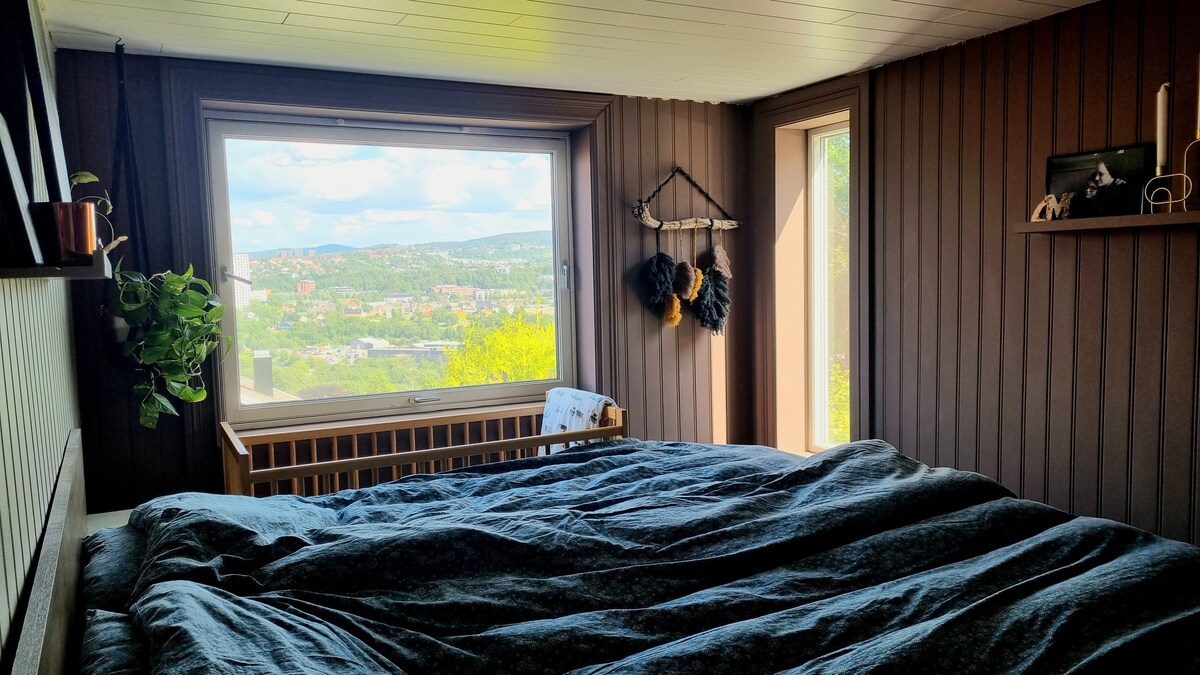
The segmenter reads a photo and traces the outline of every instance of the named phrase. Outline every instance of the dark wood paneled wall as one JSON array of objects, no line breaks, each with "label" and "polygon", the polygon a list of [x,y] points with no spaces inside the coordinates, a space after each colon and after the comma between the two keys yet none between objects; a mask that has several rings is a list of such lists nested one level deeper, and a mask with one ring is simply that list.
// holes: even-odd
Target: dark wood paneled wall
[{"label": "dark wood paneled wall", "polygon": [[[4,279],[0,281],[0,672],[10,672],[32,581],[31,573],[43,535],[68,435],[79,426],[75,379],[69,366],[72,350],[70,335],[71,313],[69,281],[58,279]],[[26,175],[13,177],[26,183],[33,201],[47,201],[53,192],[45,170],[35,121],[27,113],[26,79],[20,68],[19,42],[11,41],[0,44],[0,92],[20,92],[0,106],[18,148],[24,148]],[[41,19],[36,3],[30,3],[32,29],[41,32]],[[0,219],[0,228],[15,226]],[[47,63],[49,55],[41,54],[40,60]],[[6,67],[16,64],[18,72]]]},{"label": "dark wood paneled wall", "polygon": [[1197,308],[1199,242],[1195,228],[1046,235],[1010,235],[1007,223],[1025,219],[1045,191],[1047,156],[1155,140],[1154,95],[1161,82],[1172,81],[1172,165],[1179,167],[1184,145],[1194,136],[1200,3],[1122,0],[1100,3],[887,66],[874,72],[873,121],[873,224],[876,250],[874,306],[880,317],[876,362],[882,397],[874,402],[872,431],[923,462],[983,472],[1022,495],[1082,515],[1101,515],[1182,540],[1200,541],[1200,413]]},{"label": "dark wood paneled wall", "polygon": [[[647,197],[675,166],[683,166],[733,217],[745,219],[747,110],[735,106],[618,97],[613,106],[613,156],[615,184],[609,198],[618,230],[610,240],[613,267],[624,272],[613,292],[615,322],[610,328],[616,346],[612,353],[618,372],[638,375],[620,378],[616,396],[630,411],[635,437],[712,442],[712,412],[714,401],[728,400],[729,439],[750,440],[748,397],[713,392],[711,365],[712,334],[701,328],[685,308],[685,320],[674,330],[646,310],[634,291],[638,270],[656,252],[653,232],[632,220],[631,209],[638,199]],[[723,240],[734,261],[733,308],[727,333],[730,391],[748,391],[750,384],[750,355],[740,346],[750,314],[749,284],[739,282],[750,277],[748,232],[740,229],[726,234]],[[653,202],[654,217],[666,220],[690,217],[720,217],[720,213],[680,177],[672,181]],[[674,236],[662,235],[662,247],[679,258],[691,259],[693,241],[690,233]],[[697,240],[701,266],[706,265],[707,237]]]},{"label": "dark wood paneled wall", "polygon": [[[578,244],[587,260],[577,261],[586,293],[577,306],[590,314],[581,318],[581,383],[609,394],[630,410],[631,432],[637,437],[705,441],[712,439],[711,339],[689,319],[677,331],[664,327],[641,307],[631,283],[642,263],[654,253],[654,236],[633,220],[630,209],[678,164],[684,167],[736,216],[744,210],[747,116],[744,108],[443,82],[147,57],[128,57],[126,63],[134,135],[151,238],[149,269],[193,263],[210,274],[197,119],[201,99],[270,102],[299,106],[348,107],[397,113],[501,119],[526,119],[575,131],[576,171],[591,171],[592,184],[573,192],[576,221],[587,221],[591,239]],[[91,512],[127,508],[153,496],[184,490],[219,490],[221,484],[212,403],[193,406],[183,420],[164,418],[156,432],[139,428],[128,394],[130,376],[106,346],[100,309],[106,301],[109,283],[88,282],[75,285],[75,340]],[[116,103],[113,55],[63,50],[58,55],[61,108],[69,167],[107,174],[112,163]],[[679,180],[656,200],[656,215],[665,218],[716,214]],[[745,419],[750,394],[730,395],[731,440],[749,440],[748,431],[731,421]],[[731,387],[748,387],[747,368],[731,369]],[[736,324],[726,340],[731,357],[740,354]],[[741,265],[736,235],[727,238],[736,265]],[[749,315],[748,297],[740,297],[734,311]],[[126,227],[118,193],[118,228]]]}]

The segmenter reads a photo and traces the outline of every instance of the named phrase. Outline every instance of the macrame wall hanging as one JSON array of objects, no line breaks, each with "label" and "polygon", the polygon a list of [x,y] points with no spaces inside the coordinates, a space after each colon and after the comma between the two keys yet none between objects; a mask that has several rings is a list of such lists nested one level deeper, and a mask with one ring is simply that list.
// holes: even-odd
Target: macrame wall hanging
[{"label": "macrame wall hanging", "polygon": [[[668,326],[675,327],[681,324],[685,302],[701,325],[719,335],[724,331],[730,309],[729,282],[732,276],[728,256],[723,245],[724,230],[739,228],[739,223],[681,167],[676,167],[645,200],[639,200],[632,212],[639,222],[655,231],[656,254],[641,269],[638,282],[641,298],[651,312],[662,318]],[[696,217],[670,221],[656,220],[650,212],[650,205],[666,185],[677,176],[682,176],[722,214],[723,219]],[[662,251],[661,235],[665,229],[673,240],[682,238],[681,230],[692,230],[692,259],[679,261]],[[703,270],[699,267],[697,242],[699,229],[707,229],[707,249],[710,262]],[[720,231],[721,240],[714,244],[713,230]]]}]

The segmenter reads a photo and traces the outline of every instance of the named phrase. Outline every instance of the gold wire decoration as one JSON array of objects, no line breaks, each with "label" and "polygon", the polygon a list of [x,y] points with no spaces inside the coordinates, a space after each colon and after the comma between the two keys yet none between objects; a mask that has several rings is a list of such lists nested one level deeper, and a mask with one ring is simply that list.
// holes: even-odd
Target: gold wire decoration
[{"label": "gold wire decoration", "polygon": [[[1151,178],[1144,187],[1141,214],[1156,213],[1155,208],[1165,206],[1168,213],[1173,212],[1177,203],[1183,212],[1187,212],[1187,201],[1193,193],[1194,182],[1188,173],[1188,154],[1194,146],[1200,145],[1200,136],[1187,145],[1184,154],[1182,171],[1178,173],[1161,174]],[[1181,189],[1182,195],[1176,198],[1173,188],[1177,186]]]}]

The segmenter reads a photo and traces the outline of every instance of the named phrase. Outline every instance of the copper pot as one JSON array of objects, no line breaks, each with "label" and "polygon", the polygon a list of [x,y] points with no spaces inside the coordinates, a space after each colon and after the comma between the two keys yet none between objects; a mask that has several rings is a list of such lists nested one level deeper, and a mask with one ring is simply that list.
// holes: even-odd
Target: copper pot
[{"label": "copper pot", "polygon": [[33,205],[38,209],[39,232],[45,260],[50,265],[82,263],[89,262],[96,247],[95,206],[92,202],[52,202]]}]

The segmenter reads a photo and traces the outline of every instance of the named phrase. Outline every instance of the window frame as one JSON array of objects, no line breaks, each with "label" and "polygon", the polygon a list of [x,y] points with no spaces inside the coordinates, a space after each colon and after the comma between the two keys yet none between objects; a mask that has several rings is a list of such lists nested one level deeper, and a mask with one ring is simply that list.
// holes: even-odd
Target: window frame
[{"label": "window frame", "polygon": [[[571,137],[566,132],[498,127],[477,127],[295,115],[269,115],[230,112],[205,118],[204,137],[207,159],[204,175],[211,209],[212,282],[215,291],[233,305],[234,281],[222,273],[222,267],[233,269],[231,228],[225,152],[225,138],[241,138],[392,145],[545,153],[551,155],[552,167],[555,315],[558,364],[558,377],[548,380],[413,391],[329,399],[242,406],[237,356],[237,311],[227,311],[221,329],[234,340],[230,355],[216,368],[219,415],[236,428],[243,429],[309,422],[321,422],[430,411],[541,401],[548,389],[558,386],[575,386],[577,375],[575,291],[571,282],[575,270],[571,194]],[[417,399],[437,397],[436,402]]]},{"label": "window frame", "polygon": [[872,72],[863,72],[815,84],[753,103],[750,113],[750,194],[748,222],[776,225],[746,229],[745,233],[756,264],[741,277],[748,297],[764,299],[751,317],[742,317],[742,328],[757,337],[747,387],[752,393],[753,409],[732,437],[750,439],[755,443],[778,447],[783,419],[796,416],[794,408],[784,406],[792,401],[780,395],[782,381],[776,363],[797,347],[793,343],[781,340],[779,325],[787,316],[777,311],[778,297],[794,289],[779,284],[777,270],[788,264],[775,259],[774,252],[780,234],[788,222],[788,191],[780,191],[781,181],[794,171],[791,160],[795,155],[779,140],[792,130],[818,125],[810,122],[832,115],[848,115],[853,152],[850,167],[850,295],[851,439],[885,437],[882,364],[875,358],[882,335],[881,319],[869,301],[882,276],[882,259],[878,254],[879,240],[872,226],[872,199],[878,195],[871,182]]},{"label": "window frame", "polygon": [[[828,439],[829,406],[828,371],[828,348],[824,350],[825,359],[818,358],[818,352],[829,341],[817,338],[818,328],[825,325],[821,319],[829,316],[827,284],[819,284],[817,270],[827,267],[823,252],[828,247],[822,245],[823,232],[819,231],[817,214],[827,212],[828,172],[820,170],[826,154],[817,146],[826,138],[851,131],[849,119],[805,129],[806,177],[806,254],[805,258],[807,301],[805,305],[804,340],[806,347],[805,364],[806,448],[811,453],[821,452],[839,444]],[[820,307],[825,308],[821,317],[816,316]],[[852,382],[855,375],[852,370],[848,376]],[[824,385],[822,394],[818,394],[819,385]],[[824,434],[817,434],[820,427],[825,429]],[[851,158],[855,150],[851,147]]]}]

